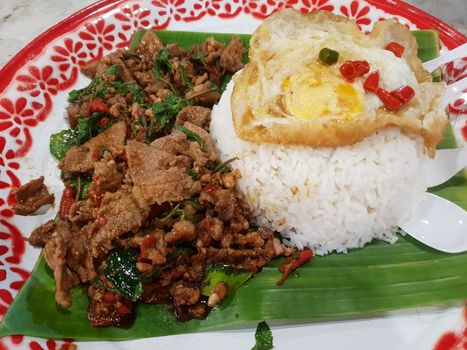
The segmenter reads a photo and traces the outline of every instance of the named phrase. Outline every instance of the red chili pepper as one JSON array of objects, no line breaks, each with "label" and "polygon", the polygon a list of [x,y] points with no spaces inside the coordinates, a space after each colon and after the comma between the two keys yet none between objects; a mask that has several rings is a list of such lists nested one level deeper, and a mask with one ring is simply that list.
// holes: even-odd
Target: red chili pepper
[{"label": "red chili pepper", "polygon": [[413,88],[407,85],[405,85],[391,92],[391,94],[400,100],[405,104],[409,102],[414,96],[415,92]]},{"label": "red chili pepper", "polygon": [[100,119],[99,122],[99,126],[102,128],[106,127],[108,123],[110,120],[109,118],[105,117],[104,117]]},{"label": "red chili pepper", "polygon": [[367,77],[363,85],[364,88],[366,92],[371,92],[375,93],[377,92],[379,83],[380,75],[378,71],[374,71]]},{"label": "red chili pepper", "polygon": [[96,99],[91,102],[90,108],[90,112],[91,114],[96,112],[103,113],[109,113],[109,108],[105,103],[101,101]]},{"label": "red chili pepper", "polygon": [[345,61],[340,67],[340,71],[342,75],[347,81],[352,82],[357,75],[356,67],[352,61]]},{"label": "red chili pepper", "polygon": [[153,236],[147,236],[141,243],[141,257],[145,258],[147,257],[147,253],[149,248],[155,247],[155,246],[157,242],[156,238]]},{"label": "red chili pepper", "polygon": [[380,87],[377,91],[378,96],[385,106],[385,107],[391,111],[397,111],[403,104],[403,102],[394,96],[389,92],[388,91],[381,88]]},{"label": "red chili pepper", "polygon": [[67,185],[65,185],[65,189],[64,189],[60,204],[60,218],[64,220],[68,219],[69,217],[69,212],[72,205],[74,203],[75,191],[71,186]]},{"label": "red chili pepper", "polygon": [[104,148],[105,147],[95,147],[91,155],[91,158],[94,162],[99,160],[101,157],[101,153]]},{"label": "red chili pepper", "polygon": [[108,303],[114,303],[116,298],[114,293],[113,293],[109,291],[105,293],[103,297],[104,301]]},{"label": "red chili pepper", "polygon": [[405,47],[402,45],[396,42],[390,42],[386,45],[385,49],[394,53],[394,55],[401,58],[405,50]]},{"label": "red chili pepper", "polygon": [[125,306],[127,305],[122,304],[118,306],[117,306],[116,310],[119,314],[123,315],[128,314],[131,312],[129,308],[129,307]]},{"label": "red chili pepper", "polygon": [[294,259],[288,258],[284,263],[279,266],[279,269],[283,274],[281,278],[277,283],[279,285],[283,285],[283,284],[288,276],[295,270],[302,265],[306,263],[312,259],[313,257],[313,251],[309,249],[304,249],[306,250],[301,251],[298,256]]},{"label": "red chili pepper", "polygon": [[370,67],[368,62],[364,60],[356,60],[358,61],[353,61],[355,68],[357,72],[357,77],[361,77],[366,74],[370,71]]}]

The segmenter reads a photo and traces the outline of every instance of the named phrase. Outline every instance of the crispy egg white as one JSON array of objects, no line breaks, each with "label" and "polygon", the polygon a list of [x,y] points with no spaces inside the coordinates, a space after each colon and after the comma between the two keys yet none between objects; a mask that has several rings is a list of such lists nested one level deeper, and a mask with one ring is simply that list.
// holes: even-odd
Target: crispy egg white
[{"label": "crispy egg white", "polygon": [[[356,25],[347,19],[323,12],[304,15],[289,9],[280,11],[265,21],[254,33],[250,43],[249,62],[244,69],[235,79],[235,88],[231,99],[234,125],[237,133],[244,140],[259,143],[263,142],[333,147],[353,144],[385,127],[398,126],[407,134],[416,136],[420,135],[424,138],[426,150],[431,154],[444,133],[445,113],[438,108],[438,101],[443,89],[443,84],[430,83],[431,77],[422,67],[416,55],[417,45],[406,28],[394,21],[380,22],[369,36],[361,33]],[[340,64],[348,61],[365,60],[370,64],[370,70],[380,72],[380,87],[392,91],[404,85],[410,85],[415,90],[415,98],[406,106],[395,113],[387,111],[378,96],[363,89],[364,78],[347,81],[339,71]],[[318,57],[321,48],[329,48],[339,52],[339,61],[331,65],[323,64]],[[405,46],[404,56],[399,58],[383,47],[390,41],[398,41]]]}]

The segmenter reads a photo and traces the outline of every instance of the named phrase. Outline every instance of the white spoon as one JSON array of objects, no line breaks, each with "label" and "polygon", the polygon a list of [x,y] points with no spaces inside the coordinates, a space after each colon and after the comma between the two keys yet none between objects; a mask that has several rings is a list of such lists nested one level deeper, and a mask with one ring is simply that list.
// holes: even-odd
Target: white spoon
[{"label": "white spoon", "polygon": [[467,166],[467,148],[460,148],[458,149],[453,149],[437,150],[434,159],[430,159],[428,165],[427,187],[433,187],[441,184],[447,181],[461,170]]},{"label": "white spoon", "polygon": [[437,250],[449,253],[458,253],[467,251],[467,212],[455,204],[447,200],[433,194],[425,193],[422,201],[416,209],[409,220],[400,226],[404,231],[417,240]]},{"label": "white spoon", "polygon": [[452,50],[448,51],[444,53],[440,56],[432,60],[423,63],[423,68],[430,72],[431,72],[441,65],[455,60],[460,58],[467,57],[467,43],[464,44]]}]

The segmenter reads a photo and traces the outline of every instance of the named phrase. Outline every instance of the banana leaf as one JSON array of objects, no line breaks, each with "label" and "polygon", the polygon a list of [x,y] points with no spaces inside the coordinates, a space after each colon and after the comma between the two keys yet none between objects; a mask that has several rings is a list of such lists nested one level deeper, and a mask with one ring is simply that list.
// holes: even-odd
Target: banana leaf
[{"label": "banana leaf", "polygon": [[[376,241],[362,249],[352,251],[347,254],[333,254],[323,257],[317,257],[301,268],[280,287],[276,283],[281,275],[278,270],[281,260],[273,262],[226,299],[203,320],[177,321],[168,305],[137,305],[134,323],[126,328],[92,328],[85,314],[88,303],[85,288],[77,288],[72,292],[73,304],[69,309],[62,309],[56,305],[54,298],[55,285],[52,272],[41,257],[38,261],[31,276],[18,294],[0,325],[0,336],[18,334],[50,338],[72,338],[76,340],[123,340],[238,327],[254,326],[259,320],[275,320],[282,323],[298,323],[357,318],[379,315],[389,311],[426,306],[440,306],[455,305],[467,298],[467,254],[447,254],[436,251],[421,244],[407,236],[401,236],[395,244]],[[434,193],[450,200],[467,210],[467,190],[465,173],[459,173],[447,183],[432,189]],[[224,42],[229,41],[230,35],[174,32],[159,32],[160,37],[166,42],[178,42],[182,47],[187,48],[211,35]],[[439,149],[457,147],[450,126]],[[246,43],[249,36],[241,36]]]}]

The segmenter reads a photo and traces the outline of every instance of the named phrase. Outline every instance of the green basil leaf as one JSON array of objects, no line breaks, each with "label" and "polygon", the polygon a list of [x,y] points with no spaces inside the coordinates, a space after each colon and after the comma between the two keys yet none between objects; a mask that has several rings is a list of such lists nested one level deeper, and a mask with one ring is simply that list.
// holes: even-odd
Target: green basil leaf
[{"label": "green basil leaf", "polygon": [[114,285],[114,290],[118,293],[134,301],[135,301],[142,295],[142,287],[141,278],[136,266],[136,261],[137,255],[136,250],[127,250],[113,251],[109,256],[107,262],[107,266],[105,270],[105,275]]},{"label": "green basil leaf", "polygon": [[272,333],[269,327],[265,321],[261,321],[257,326],[257,328],[255,334],[255,338],[256,342],[254,348],[253,346],[252,350],[269,350],[273,348],[273,338]]},{"label": "green basil leaf", "polygon": [[189,140],[191,140],[197,142],[200,146],[202,148],[204,147],[205,141],[200,136],[193,132],[183,126],[179,125],[175,125],[174,128],[175,129],[185,134]]}]

